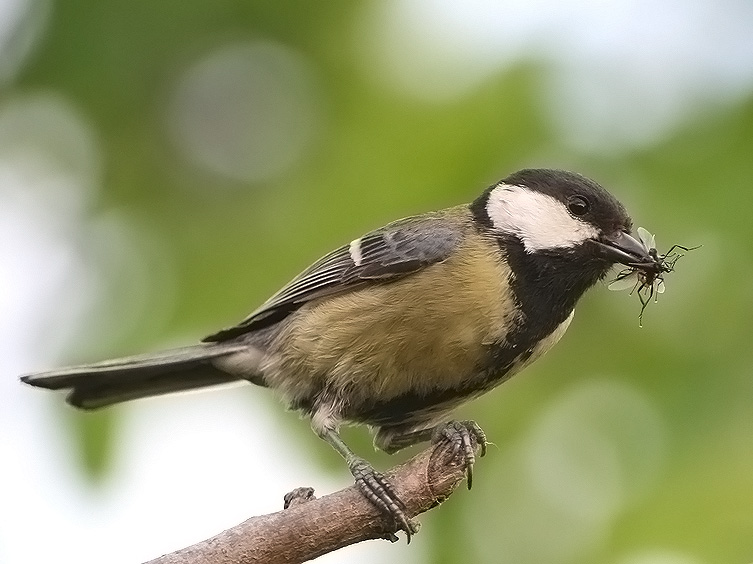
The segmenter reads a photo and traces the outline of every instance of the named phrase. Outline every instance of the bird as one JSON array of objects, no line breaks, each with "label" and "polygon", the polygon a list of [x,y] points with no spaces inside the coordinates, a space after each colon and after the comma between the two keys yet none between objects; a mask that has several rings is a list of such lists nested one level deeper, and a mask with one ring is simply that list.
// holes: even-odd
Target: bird
[{"label": "bird", "polygon": [[24,375],[21,381],[40,388],[69,390],[65,401],[87,411],[130,400],[242,380],[274,390],[286,406],[309,418],[313,431],[342,455],[361,493],[409,540],[417,529],[391,482],[344,442],[339,432],[343,424],[366,425],[373,431],[375,447],[391,454],[419,442],[448,443],[462,460],[469,488],[472,484],[475,441],[483,457],[488,440],[477,422],[450,420],[452,410],[498,386],[542,356],[561,339],[570,324],[577,301],[618,263],[649,273],[657,271],[657,257],[631,234],[632,220],[623,205],[597,182],[573,172],[549,169],[522,169],[489,186],[471,203],[397,220],[351,241],[317,260],[239,323],[209,335],[197,344],[160,352]]}]

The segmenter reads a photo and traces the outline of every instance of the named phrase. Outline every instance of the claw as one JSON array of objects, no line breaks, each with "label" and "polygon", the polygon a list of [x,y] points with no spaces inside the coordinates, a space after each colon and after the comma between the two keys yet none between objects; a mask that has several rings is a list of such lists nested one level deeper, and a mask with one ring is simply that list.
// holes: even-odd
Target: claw
[{"label": "claw", "polygon": [[412,535],[417,532],[417,525],[410,520],[405,513],[407,508],[398,496],[390,482],[380,473],[375,470],[372,466],[362,459],[358,459],[351,461],[350,470],[361,493],[376,507],[384,514],[388,515],[394,522],[398,529],[402,529],[407,534],[407,542],[410,543]]},{"label": "claw", "polygon": [[299,487],[284,495],[284,510],[296,505],[300,505],[306,502],[316,499],[314,495],[314,489],[310,487]]},{"label": "claw", "polygon": [[451,455],[453,459],[461,455],[466,472],[467,486],[469,490],[472,488],[473,480],[473,469],[476,459],[473,446],[473,438],[480,447],[480,456],[483,457],[486,453],[488,441],[484,432],[476,422],[471,420],[464,421],[452,421],[437,428],[431,441],[435,444],[442,442],[449,443],[452,447]]}]

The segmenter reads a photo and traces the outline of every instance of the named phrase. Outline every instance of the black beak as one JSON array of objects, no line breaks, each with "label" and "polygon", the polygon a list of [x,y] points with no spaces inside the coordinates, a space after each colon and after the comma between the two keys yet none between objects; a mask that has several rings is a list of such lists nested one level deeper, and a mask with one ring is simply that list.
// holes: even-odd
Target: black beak
[{"label": "black beak", "polygon": [[655,266],[656,260],[644,245],[625,231],[620,230],[615,233],[607,236],[603,236],[594,242],[599,246],[599,253],[606,259],[614,263],[619,263],[630,266],[643,266],[648,267]]}]

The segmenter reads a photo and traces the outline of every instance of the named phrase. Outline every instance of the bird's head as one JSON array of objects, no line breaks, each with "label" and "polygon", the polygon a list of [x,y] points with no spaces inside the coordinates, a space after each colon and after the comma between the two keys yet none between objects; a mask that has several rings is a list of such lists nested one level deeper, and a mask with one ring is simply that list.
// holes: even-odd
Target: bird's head
[{"label": "bird's head", "polygon": [[476,217],[497,237],[520,247],[526,255],[569,258],[573,261],[588,264],[605,274],[613,264],[620,263],[631,266],[644,265],[648,268],[655,268],[655,260],[638,240],[631,235],[632,222],[623,205],[596,182],[575,173],[544,169],[526,169],[513,174],[488,189],[472,206]]}]

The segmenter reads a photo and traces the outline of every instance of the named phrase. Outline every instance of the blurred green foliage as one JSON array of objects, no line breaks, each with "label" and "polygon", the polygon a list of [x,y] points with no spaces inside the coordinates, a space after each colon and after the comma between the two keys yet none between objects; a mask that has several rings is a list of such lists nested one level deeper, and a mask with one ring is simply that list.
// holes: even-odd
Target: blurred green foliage
[{"label": "blurred green foliage", "polygon": [[[581,563],[612,562],[612,555],[645,546],[667,546],[684,550],[710,562],[746,562],[753,559],[753,377],[751,263],[753,224],[749,218],[753,197],[753,95],[735,107],[715,107],[697,116],[653,147],[607,156],[576,153],[559,141],[538,103],[543,69],[526,64],[499,74],[458,102],[425,104],[376,86],[363,70],[354,46],[353,22],[362,8],[361,2],[109,1],[72,0],[55,3],[49,33],[14,87],[20,93],[49,88],[64,94],[84,112],[98,135],[104,160],[104,177],[93,215],[114,210],[145,226],[169,250],[176,280],[175,306],[165,327],[132,331],[116,344],[103,340],[101,355],[129,352],[171,335],[203,334],[236,321],[309,262],[331,248],[391,219],[470,200],[490,183],[518,168],[533,165],[571,168],[595,178],[618,194],[633,212],[637,223],[656,233],[661,249],[676,243],[705,246],[680,260],[659,303],[651,305],[639,330],[637,300],[599,288],[585,299],[564,342],[524,375],[463,409],[462,415],[478,419],[497,446],[478,466],[477,492],[461,493],[427,517],[422,534],[432,562],[496,562],[495,552],[506,552],[492,535],[480,540],[472,534],[482,520],[485,534],[494,535],[495,513],[506,511],[504,501],[516,491],[515,473],[497,472],[506,452],[512,452],[557,396],[585,380],[610,379],[642,391],[666,425],[665,459],[651,487],[608,522],[609,532],[596,550],[572,557]],[[308,58],[316,72],[323,123],[311,148],[294,167],[270,181],[246,184],[199,172],[173,148],[164,128],[167,97],[179,74],[194,57],[228,40],[261,38],[282,43]],[[93,478],[103,474],[117,442],[117,413],[94,417],[66,412],[65,418],[79,438],[85,467]],[[301,446],[337,469],[341,461],[309,436],[307,426],[281,414],[280,421],[301,432]],[[361,429],[346,432],[361,452],[369,452],[371,442]],[[551,529],[533,518],[526,528],[533,539]],[[379,466],[395,461],[377,454]],[[81,337],[96,344],[97,334]]]}]

